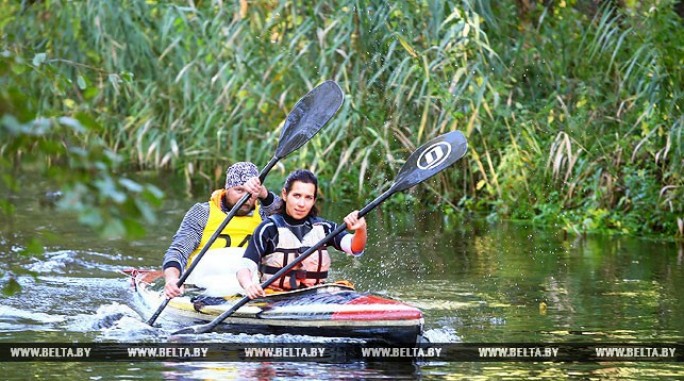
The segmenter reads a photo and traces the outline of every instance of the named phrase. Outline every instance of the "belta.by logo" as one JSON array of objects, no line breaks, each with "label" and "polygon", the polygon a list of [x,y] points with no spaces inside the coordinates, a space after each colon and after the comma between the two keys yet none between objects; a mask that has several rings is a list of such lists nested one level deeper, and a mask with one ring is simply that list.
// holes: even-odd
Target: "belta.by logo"
[{"label": "belta.by logo", "polygon": [[449,156],[451,151],[451,145],[446,142],[442,141],[434,144],[427,148],[419,157],[417,161],[417,165],[419,169],[425,170],[432,169],[438,166],[444,162]]}]

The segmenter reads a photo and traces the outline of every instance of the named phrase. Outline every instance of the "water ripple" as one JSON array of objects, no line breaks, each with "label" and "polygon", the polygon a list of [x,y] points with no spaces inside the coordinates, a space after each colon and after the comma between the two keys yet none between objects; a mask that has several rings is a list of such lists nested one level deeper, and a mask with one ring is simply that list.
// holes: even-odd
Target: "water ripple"
[{"label": "water ripple", "polygon": [[62,250],[61,251],[47,252],[42,259],[35,259],[34,262],[27,266],[27,270],[40,274],[61,274],[78,275],[80,274],[92,276],[92,271],[87,272],[83,270],[99,270],[104,273],[108,273],[119,272],[127,267],[115,264],[123,262],[121,255],[100,253],[91,251],[84,251]]},{"label": "water ripple", "polygon": [[65,316],[61,315],[56,315],[38,312],[29,311],[5,305],[0,305],[0,331],[5,332],[14,332],[39,329],[40,330],[45,330],[52,327],[52,325],[65,321]]}]

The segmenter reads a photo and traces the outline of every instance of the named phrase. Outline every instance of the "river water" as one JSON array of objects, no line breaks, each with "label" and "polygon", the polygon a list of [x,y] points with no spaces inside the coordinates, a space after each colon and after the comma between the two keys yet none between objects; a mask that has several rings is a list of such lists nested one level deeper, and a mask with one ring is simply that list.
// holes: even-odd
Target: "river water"
[{"label": "river water", "polygon": [[[679,244],[630,238],[573,237],[554,230],[539,230],[523,224],[502,223],[491,224],[478,220],[464,221],[427,212],[397,213],[379,210],[368,215],[369,242],[365,255],[356,260],[335,252],[332,278],[352,280],[357,289],[401,300],[424,311],[426,335],[433,341],[448,343],[684,343],[684,252]],[[201,197],[190,198],[172,188],[153,234],[135,241],[101,239],[87,228],[76,224],[74,217],[39,205],[40,192],[36,189],[12,198],[19,211],[14,219],[0,222],[0,260],[6,283],[8,270],[14,273],[23,289],[19,294],[0,300],[0,343],[33,342],[163,342],[168,338],[169,330],[148,327],[140,312],[123,270],[130,268],[157,268],[186,210]],[[683,363],[629,362],[564,363],[548,362],[372,362],[354,361],[342,364],[306,362],[184,362],[123,362],[3,363],[3,379],[170,379],[174,380],[387,379],[643,379],[684,378]],[[193,340],[267,342],[280,338],[213,333]],[[40,237],[47,249],[40,259],[16,254],[30,237]],[[353,206],[336,204],[323,206],[323,215],[338,222]],[[284,341],[310,340],[310,338],[287,337]]]}]

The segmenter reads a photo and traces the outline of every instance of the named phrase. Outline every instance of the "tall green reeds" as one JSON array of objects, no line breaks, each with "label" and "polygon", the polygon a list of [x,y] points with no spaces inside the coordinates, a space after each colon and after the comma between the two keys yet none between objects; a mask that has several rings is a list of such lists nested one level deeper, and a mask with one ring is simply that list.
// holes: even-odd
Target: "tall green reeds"
[{"label": "tall green reeds", "polygon": [[342,85],[348,100],[324,132],[282,164],[283,171],[306,166],[318,172],[325,184],[326,196],[334,199],[368,197],[385,187],[410,151],[434,135],[460,128],[470,139],[469,159],[420,189],[443,205],[490,213],[490,217],[530,219],[574,231],[658,232],[669,235],[681,234],[684,196],[682,130],[682,21],[666,2],[628,8],[605,7],[589,13],[572,2],[537,4],[522,19],[513,4],[484,0],[458,1],[416,0],[401,2],[374,0],[274,1],[48,1],[22,6],[2,0],[2,49],[30,60],[41,54],[48,69],[69,80],[70,87],[46,80],[37,69],[22,74],[30,85],[26,93],[44,115],[57,115],[90,112],[103,127],[103,141],[136,168],[172,169],[184,173],[189,181],[219,184],[225,165],[242,159],[264,164],[272,153],[279,126],[296,100],[324,79],[335,79]]},{"label": "tall green reeds", "polygon": [[[682,185],[682,140],[673,137],[681,133],[682,80],[681,65],[684,55],[663,36],[682,36],[681,21],[665,3],[636,14],[608,7],[603,8],[590,18],[570,8],[556,8],[552,14],[543,14],[549,9],[540,9],[536,30],[524,29],[520,35],[522,41],[534,44],[529,48],[521,47],[515,54],[501,59],[515,63],[508,72],[524,82],[517,92],[521,103],[538,107],[523,107],[514,118],[526,114],[524,119],[535,119],[538,130],[533,135],[538,145],[545,147],[547,158],[545,168],[550,180],[535,184],[538,189],[528,203],[541,216],[547,208],[559,213],[556,221],[573,230],[582,231],[598,230],[632,232],[661,232],[678,233],[677,221],[682,215],[682,204],[671,200],[684,196]],[[558,32],[574,38],[555,38]],[[534,175],[530,180],[545,179]]]}]

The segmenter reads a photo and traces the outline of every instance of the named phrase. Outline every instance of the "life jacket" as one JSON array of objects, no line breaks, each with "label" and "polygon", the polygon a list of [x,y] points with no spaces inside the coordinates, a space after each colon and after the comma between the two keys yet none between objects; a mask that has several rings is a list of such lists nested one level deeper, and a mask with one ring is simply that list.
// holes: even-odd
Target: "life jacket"
[{"label": "life jacket", "polygon": [[[262,221],[259,211],[261,206],[257,203],[254,210],[250,216],[234,216],[209,248],[214,249],[229,247],[246,247],[249,240],[255,229]],[[213,192],[209,203],[209,214],[207,222],[203,230],[200,242],[196,249],[190,255],[186,267],[189,267],[196,256],[204,247],[219,226],[225,219],[227,214],[221,209],[221,204],[225,190],[221,189]]]},{"label": "life jacket", "polygon": [[[300,240],[288,227],[282,215],[277,214],[269,217],[275,224],[278,230],[278,240],[274,252],[262,257],[260,269],[263,283],[278,271],[296,259],[301,254],[326,236],[323,224],[315,219],[310,220],[313,224],[311,230]],[[318,248],[317,252],[310,255],[284,276],[272,283],[269,288],[276,290],[285,290],[310,287],[325,282],[330,267],[331,259],[325,245]]]}]

